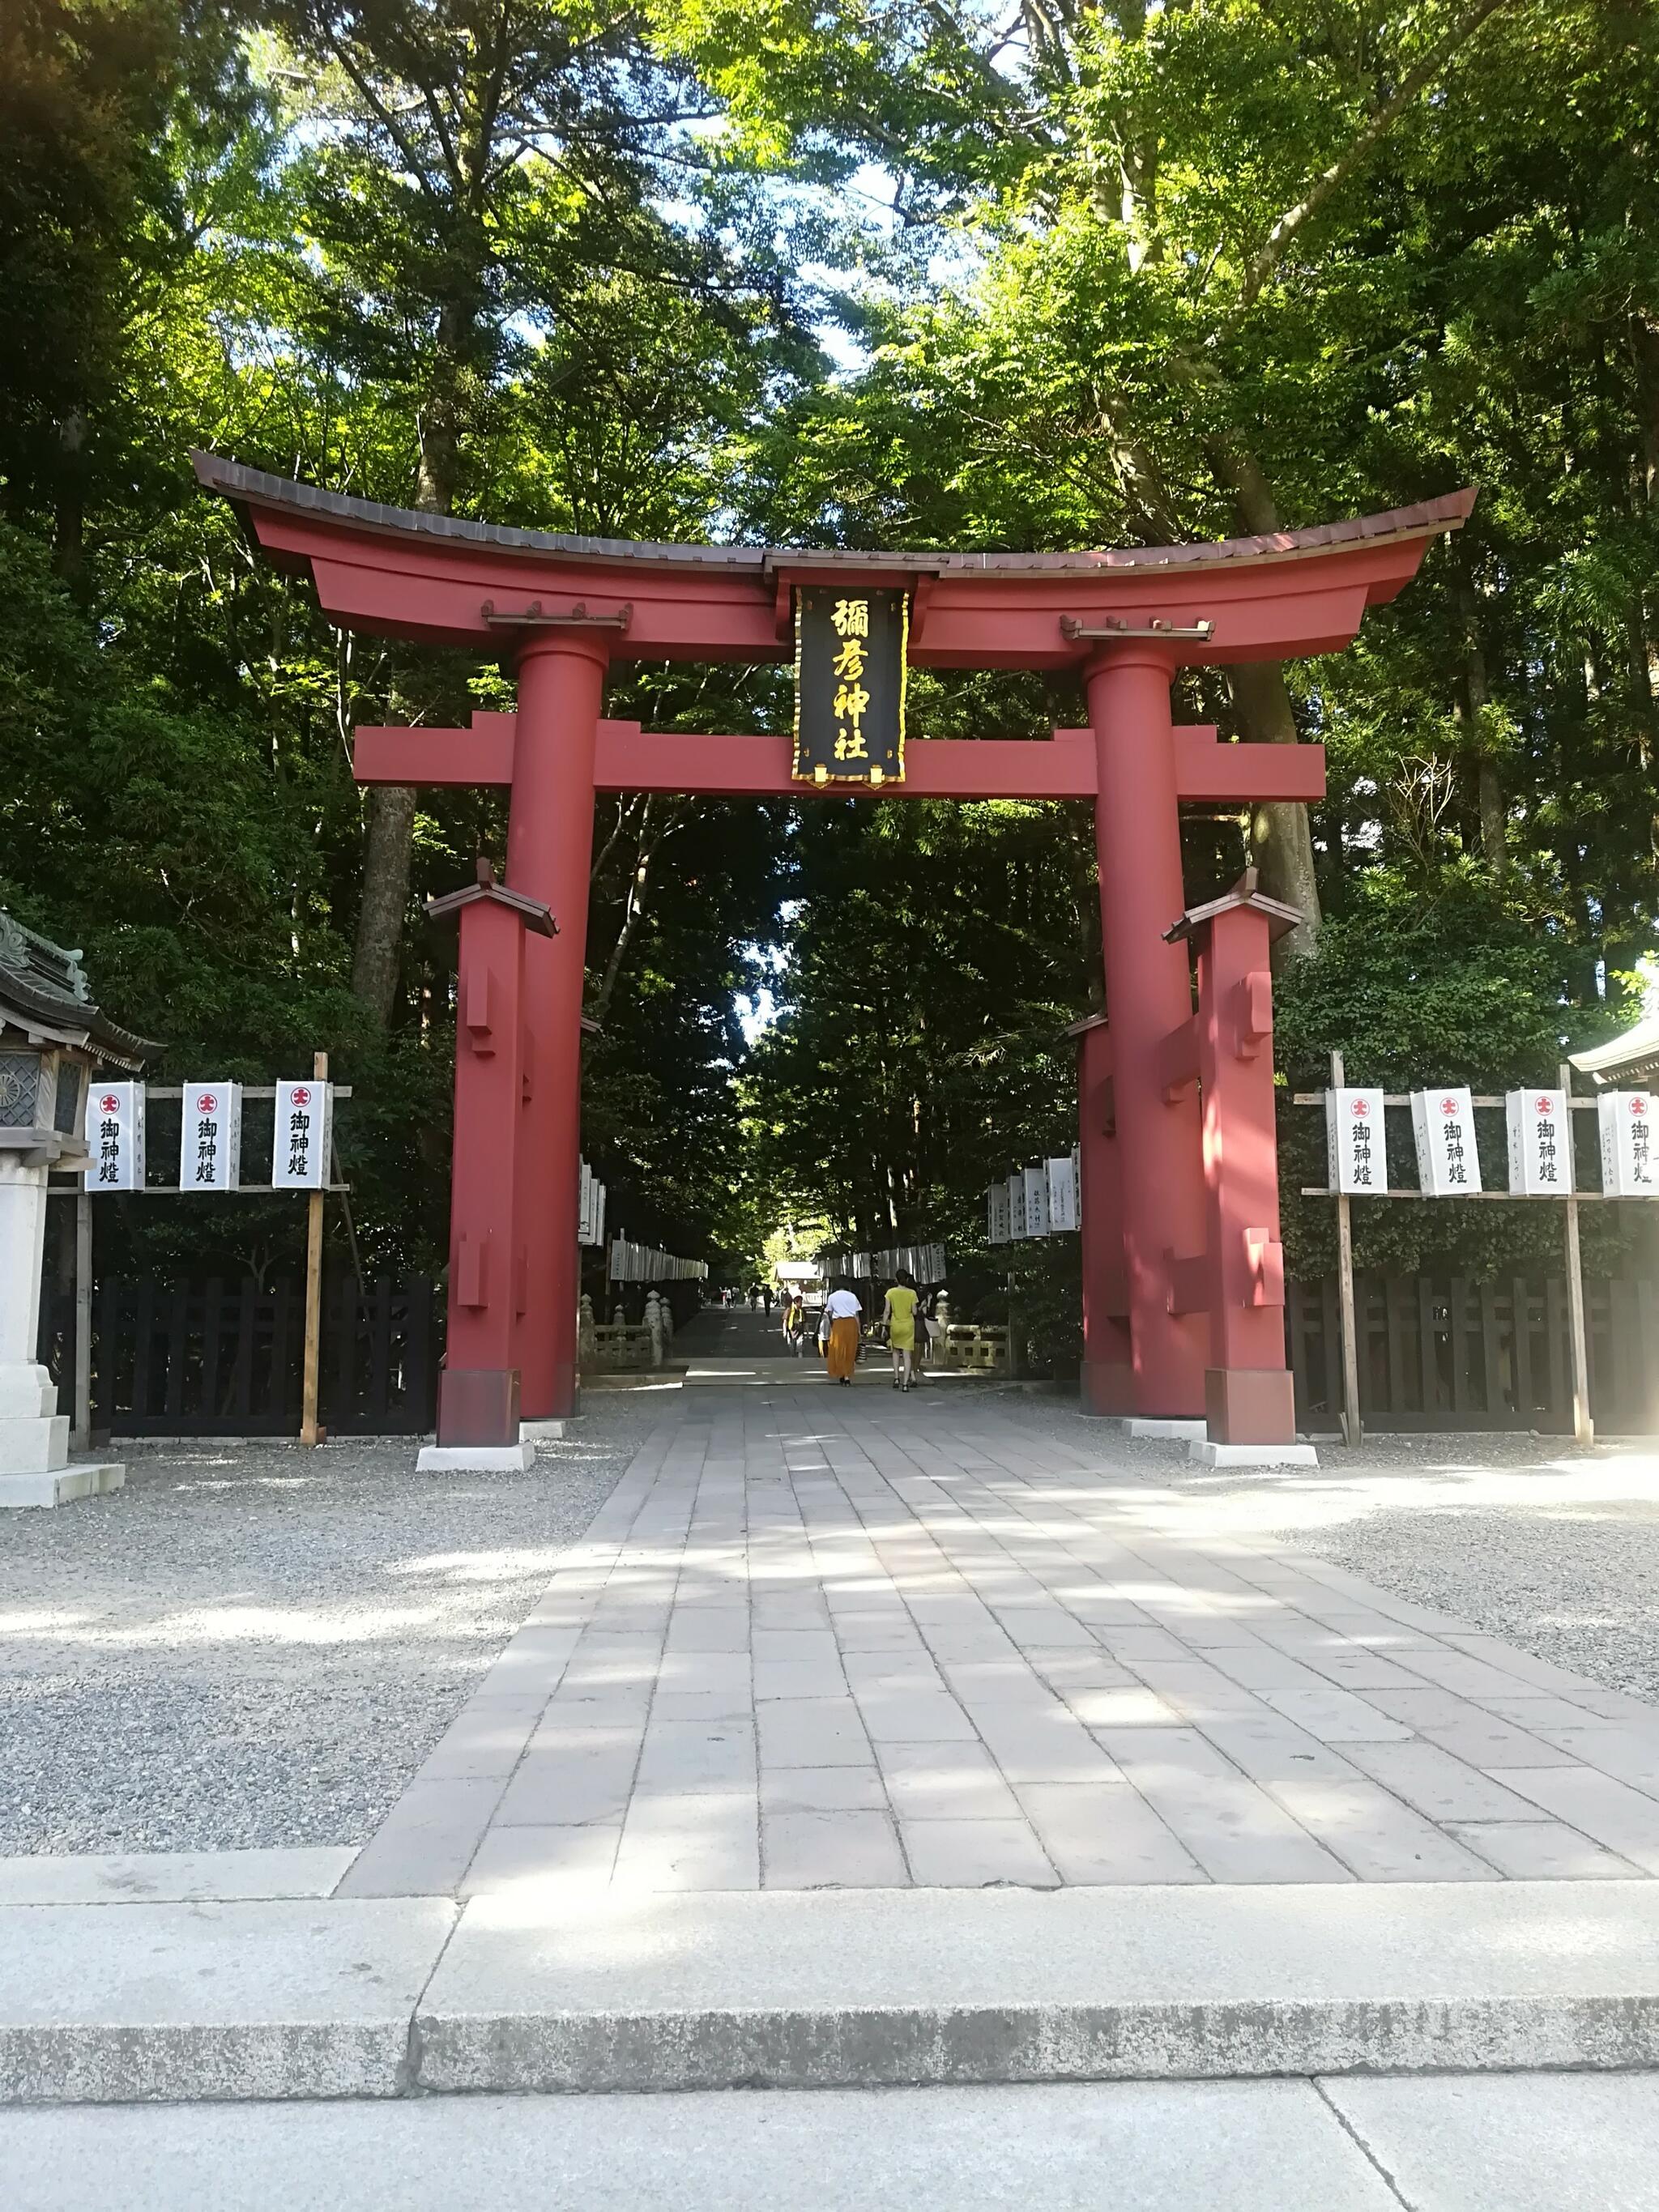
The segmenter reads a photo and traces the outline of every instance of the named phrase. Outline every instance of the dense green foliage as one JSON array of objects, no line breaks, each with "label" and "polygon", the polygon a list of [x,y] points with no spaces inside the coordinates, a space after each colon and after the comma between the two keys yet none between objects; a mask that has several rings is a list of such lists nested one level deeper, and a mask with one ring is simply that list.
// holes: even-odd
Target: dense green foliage
[{"label": "dense green foliage", "polygon": [[[106,1002],[166,1047],[161,1073],[291,1070],[322,1046],[357,1092],[342,1122],[366,1253],[426,1265],[442,1252],[452,945],[420,908],[504,842],[497,796],[362,794],[345,753],[354,722],[456,716],[507,696],[500,670],[330,632],[301,589],[261,567],[187,471],[191,444],[389,501],[614,535],[1037,548],[1254,532],[1480,485],[1475,519],[1346,655],[1189,681],[1182,708],[1234,734],[1327,744],[1329,800],[1188,823],[1188,890],[1202,896],[1251,860],[1307,917],[1280,975],[1280,1055],[1291,1088],[1317,1085],[1335,1048],[1357,1078],[1527,1079],[1629,1017],[1620,980],[1650,944],[1659,879],[1659,9],[1636,0],[1030,0],[994,13],[986,0],[14,0],[0,32],[0,902],[86,950]],[[1075,808],[736,805],[602,800],[596,824],[586,1138],[629,1233],[750,1259],[779,1222],[816,1220],[861,1241],[935,1231],[971,1246],[988,1176],[1070,1135],[1069,1022],[1099,1000],[1092,837]],[[775,671],[623,671],[612,709],[685,730],[781,727],[787,694]],[[1509,1208],[1399,1208],[1360,1226],[1362,1258],[1510,1265],[1547,1232]],[[1079,713],[1064,685],[985,678],[917,683],[912,726],[927,732],[1035,734]],[[267,1265],[298,1223],[268,1207],[112,1226],[153,1249]],[[1286,1104],[1288,1188],[1318,1176],[1316,1117]],[[1328,1224],[1288,1205],[1292,1258],[1320,1266]],[[1057,1317],[1066,1303],[1060,1247],[1021,1295]],[[738,1001],[767,983],[780,1018],[746,1046]]]}]

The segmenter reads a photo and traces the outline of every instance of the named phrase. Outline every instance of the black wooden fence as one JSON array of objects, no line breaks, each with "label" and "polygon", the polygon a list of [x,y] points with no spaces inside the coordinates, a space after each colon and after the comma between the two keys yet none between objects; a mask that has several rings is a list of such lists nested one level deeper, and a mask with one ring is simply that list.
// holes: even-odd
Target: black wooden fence
[{"label": "black wooden fence", "polygon": [[[114,1435],[295,1435],[299,1432],[304,1289],[298,1280],[105,1279],[94,1294],[92,1352],[94,1429]],[[1354,1279],[1362,1418],[1378,1431],[1507,1429],[1571,1434],[1572,1423],[1565,1279],[1359,1277]],[[335,1273],[325,1283],[319,1401],[322,1424],[331,1434],[428,1433],[434,1425],[442,1326],[439,1287],[428,1277],[357,1279]],[[1659,1285],[1648,1279],[1588,1279],[1585,1292],[1593,1419],[1604,1435],[1659,1432]],[[1299,1427],[1335,1431],[1342,1397],[1336,1282],[1288,1285],[1286,1328]],[[73,1374],[74,1298],[60,1292],[43,1302],[41,1350],[68,1407]]]},{"label": "black wooden fence", "polygon": [[[1571,1434],[1573,1420],[1566,1279],[1355,1276],[1355,1297],[1361,1420],[1380,1431],[1510,1429]],[[1599,1432],[1611,1435],[1659,1431],[1658,1286],[1648,1279],[1587,1279],[1584,1285],[1592,1417]],[[1295,1380],[1298,1426],[1316,1431],[1335,1431],[1343,1397],[1336,1281],[1287,1285],[1286,1340]]]},{"label": "black wooden fence", "polygon": [[[99,1282],[93,1300],[93,1420],[95,1432],[116,1435],[296,1435],[300,1426],[304,1320],[303,1284],[296,1280],[110,1279]],[[357,1279],[337,1273],[325,1281],[320,1346],[319,1417],[331,1434],[426,1433],[434,1426],[441,1321],[433,1281],[425,1277]],[[74,1300],[59,1292],[43,1310],[42,1353],[60,1387],[60,1406],[67,1407],[73,1375]]]}]

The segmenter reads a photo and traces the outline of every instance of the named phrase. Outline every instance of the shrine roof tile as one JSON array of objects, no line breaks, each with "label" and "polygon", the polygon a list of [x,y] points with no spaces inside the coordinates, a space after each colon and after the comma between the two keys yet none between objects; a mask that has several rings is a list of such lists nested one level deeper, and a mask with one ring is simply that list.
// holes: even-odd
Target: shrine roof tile
[{"label": "shrine roof tile", "polygon": [[768,577],[778,573],[854,568],[921,575],[1073,574],[1191,568],[1224,562],[1257,562],[1307,556],[1383,539],[1428,537],[1459,528],[1473,509],[1477,493],[1470,488],[1376,514],[1218,541],[1061,552],[977,551],[902,551],[635,541],[533,530],[385,505],[258,471],[226,457],[196,451],[191,458],[200,484],[243,508],[287,509],[393,537],[434,538],[500,551],[662,568],[708,567]]}]

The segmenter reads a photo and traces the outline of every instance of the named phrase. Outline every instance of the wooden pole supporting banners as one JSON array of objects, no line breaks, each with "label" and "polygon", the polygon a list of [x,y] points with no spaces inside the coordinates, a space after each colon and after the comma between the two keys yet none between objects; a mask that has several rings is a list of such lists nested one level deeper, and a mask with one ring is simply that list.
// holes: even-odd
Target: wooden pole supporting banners
[{"label": "wooden pole supporting banners", "polygon": [[1576,1443],[1586,1447],[1594,1442],[1594,1425],[1590,1406],[1587,1333],[1582,1264],[1571,1097],[1571,1067],[1565,1061],[1559,1065],[1558,1085],[1570,1103],[1565,1117],[1568,1175],[1565,1198],[1565,1256],[1568,1292],[1574,1435]]},{"label": "wooden pole supporting banners", "polygon": [[[1337,1206],[1340,1311],[1343,1375],[1342,1430],[1345,1442],[1351,1449],[1361,1443],[1363,1433],[1359,1404],[1358,1346],[1353,1275],[1351,1200],[1346,1192],[1338,1191]],[[1331,1085],[1334,1092],[1343,1089],[1345,1079],[1344,1057],[1339,1051],[1331,1055]]]},{"label": "wooden pole supporting banners", "polygon": [[[325,1191],[315,1188],[308,1194],[301,1442],[312,1447],[322,1442],[323,1433],[319,1425],[319,1402]],[[313,1057],[313,1078],[319,1083],[327,1081],[329,1063],[327,1053],[319,1052]]]}]

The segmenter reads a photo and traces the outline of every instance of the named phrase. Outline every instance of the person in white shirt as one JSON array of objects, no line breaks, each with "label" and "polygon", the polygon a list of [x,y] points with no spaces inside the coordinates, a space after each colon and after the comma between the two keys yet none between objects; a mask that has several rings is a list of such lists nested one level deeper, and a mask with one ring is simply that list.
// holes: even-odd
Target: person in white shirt
[{"label": "person in white shirt", "polygon": [[848,1284],[842,1279],[833,1287],[825,1302],[820,1334],[830,1380],[848,1385],[852,1383],[859,1352],[862,1305]]}]

